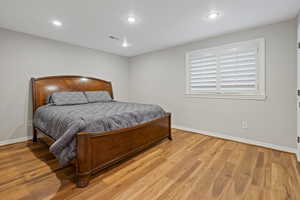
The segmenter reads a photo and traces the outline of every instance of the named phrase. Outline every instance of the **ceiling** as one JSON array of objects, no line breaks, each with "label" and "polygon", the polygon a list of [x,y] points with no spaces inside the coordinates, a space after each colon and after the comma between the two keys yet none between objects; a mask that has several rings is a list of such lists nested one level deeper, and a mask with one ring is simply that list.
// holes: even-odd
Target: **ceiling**
[{"label": "ceiling", "polygon": [[[290,19],[295,17],[300,8],[300,0],[76,0],[0,0],[0,27],[27,33],[91,48],[126,56],[132,56],[189,42],[234,31]],[[108,38],[110,34],[121,38],[125,36],[132,45],[127,48],[123,48],[120,41],[116,41]],[[208,21],[205,17],[210,10],[216,10],[221,12],[222,16],[218,19],[214,21]],[[127,16],[131,14],[135,15],[138,19],[139,23],[132,25],[126,23]],[[50,20],[59,20],[63,23],[63,27],[58,28],[51,25]]]}]

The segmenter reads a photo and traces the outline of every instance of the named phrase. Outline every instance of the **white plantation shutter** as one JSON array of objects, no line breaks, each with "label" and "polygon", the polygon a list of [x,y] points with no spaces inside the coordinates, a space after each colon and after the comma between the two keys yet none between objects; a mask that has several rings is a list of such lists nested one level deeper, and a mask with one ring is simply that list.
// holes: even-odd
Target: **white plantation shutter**
[{"label": "white plantation shutter", "polygon": [[187,54],[186,58],[187,92],[189,94],[206,94],[229,95],[265,95],[264,88],[264,44],[264,40],[262,39],[257,40],[228,45],[220,47],[208,49],[194,51]]},{"label": "white plantation shutter", "polygon": [[220,92],[232,92],[249,91],[253,92],[257,90],[257,53],[257,49],[251,49],[247,50],[240,51],[236,50],[219,56],[219,63],[220,73],[219,71],[220,79]]},{"label": "white plantation shutter", "polygon": [[204,92],[216,92],[217,90],[217,57],[214,55],[203,56],[199,55],[192,55],[189,60],[190,69],[189,73],[190,79],[190,87],[191,91],[199,92],[203,91]]}]

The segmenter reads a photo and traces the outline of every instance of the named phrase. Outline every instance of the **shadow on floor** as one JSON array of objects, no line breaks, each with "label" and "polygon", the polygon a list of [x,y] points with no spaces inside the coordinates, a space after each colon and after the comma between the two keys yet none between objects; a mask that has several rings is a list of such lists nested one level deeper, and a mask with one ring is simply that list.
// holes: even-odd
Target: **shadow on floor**
[{"label": "shadow on floor", "polygon": [[[65,167],[61,167],[58,162],[54,156],[54,155],[49,152],[49,146],[45,143],[43,141],[39,140],[36,144],[31,141],[27,141],[27,146],[36,158],[47,165],[51,169],[46,169],[41,173],[30,181],[38,182],[44,180],[47,176],[51,177],[54,173],[58,181],[61,182],[56,186],[58,187],[56,193],[49,191],[50,192],[51,199],[56,199],[63,194],[61,194],[61,191],[65,190],[65,188],[76,188],[76,182],[75,169],[74,165],[71,164]],[[36,170],[42,171],[37,168]]]}]

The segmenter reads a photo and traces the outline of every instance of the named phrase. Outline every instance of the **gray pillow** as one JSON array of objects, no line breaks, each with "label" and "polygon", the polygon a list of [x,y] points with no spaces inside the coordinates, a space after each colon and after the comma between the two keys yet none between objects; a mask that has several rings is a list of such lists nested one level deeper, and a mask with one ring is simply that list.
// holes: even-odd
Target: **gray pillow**
[{"label": "gray pillow", "polygon": [[89,103],[100,102],[107,102],[112,101],[111,95],[106,91],[86,91],[85,94]]},{"label": "gray pillow", "polygon": [[55,92],[50,96],[49,101],[50,102],[55,105],[69,105],[80,104],[84,104],[88,103],[87,99],[84,93],[82,92]]}]

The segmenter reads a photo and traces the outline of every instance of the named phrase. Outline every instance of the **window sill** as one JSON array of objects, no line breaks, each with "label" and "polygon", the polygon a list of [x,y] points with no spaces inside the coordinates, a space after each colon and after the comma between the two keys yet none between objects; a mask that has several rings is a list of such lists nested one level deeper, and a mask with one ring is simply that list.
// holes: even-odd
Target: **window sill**
[{"label": "window sill", "polygon": [[225,95],[227,94],[185,94],[185,97],[188,98],[201,98],[218,99],[227,99],[244,100],[256,100],[265,101],[267,97],[265,96],[267,95],[245,95],[231,94]]}]

